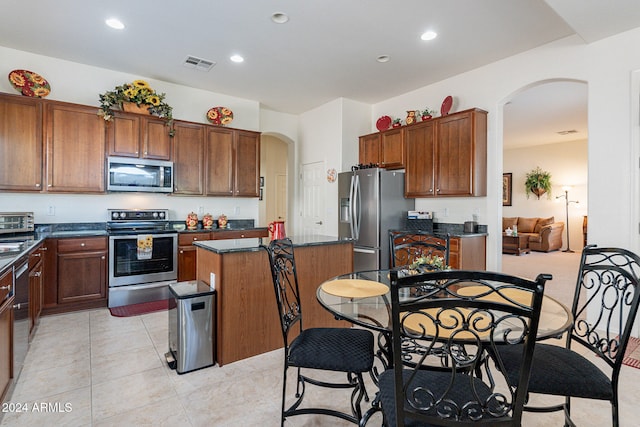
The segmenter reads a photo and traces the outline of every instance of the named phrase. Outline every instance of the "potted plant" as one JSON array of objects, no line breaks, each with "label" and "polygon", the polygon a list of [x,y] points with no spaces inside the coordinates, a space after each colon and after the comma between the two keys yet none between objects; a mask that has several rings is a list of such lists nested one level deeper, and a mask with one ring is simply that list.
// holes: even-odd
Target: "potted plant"
[{"label": "potted plant", "polygon": [[542,170],[539,166],[526,174],[525,186],[527,198],[529,198],[531,192],[539,199],[541,195],[547,193],[547,198],[550,199],[552,186],[551,179],[551,175],[549,172]]},{"label": "potted plant", "polygon": [[421,111],[422,120],[425,121],[431,119],[433,114],[435,114],[435,110],[431,110],[428,107]]},{"label": "potted plant", "polygon": [[398,128],[402,126],[402,119],[400,118],[395,118],[394,120],[393,118],[392,127],[394,128]]},{"label": "potted plant", "polygon": [[108,121],[112,120],[114,114],[113,109],[119,109],[125,111],[149,114],[165,119],[170,129],[169,134],[173,137],[174,131],[171,126],[173,121],[172,116],[172,107],[164,101],[166,95],[163,93],[159,94],[149,86],[147,82],[143,80],[136,80],[133,82],[117,86],[112,90],[99,95],[100,103],[101,108],[98,113],[104,120]]}]

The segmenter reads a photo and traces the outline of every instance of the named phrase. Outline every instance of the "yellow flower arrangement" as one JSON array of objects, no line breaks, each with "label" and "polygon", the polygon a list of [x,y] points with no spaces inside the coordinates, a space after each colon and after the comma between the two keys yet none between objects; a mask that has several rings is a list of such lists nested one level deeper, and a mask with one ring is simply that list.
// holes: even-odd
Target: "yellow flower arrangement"
[{"label": "yellow flower arrangement", "polygon": [[[105,92],[99,96],[101,108],[98,113],[101,116],[107,121],[113,119],[113,107],[122,108],[122,103],[127,102],[135,103],[137,106],[144,105],[148,106],[149,113],[166,120],[167,124],[171,128],[172,120],[172,107],[167,104],[164,100],[166,95],[156,93],[145,80],[136,80],[131,83],[126,83],[120,86],[116,86],[114,90]],[[173,136],[174,129],[170,129],[170,135]]]}]

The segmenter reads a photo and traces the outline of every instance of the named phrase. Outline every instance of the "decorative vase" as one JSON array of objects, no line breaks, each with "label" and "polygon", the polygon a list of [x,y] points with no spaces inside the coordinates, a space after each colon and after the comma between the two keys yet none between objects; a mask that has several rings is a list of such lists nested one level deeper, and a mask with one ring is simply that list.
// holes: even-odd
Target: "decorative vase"
[{"label": "decorative vase", "polygon": [[214,222],[213,218],[211,214],[208,213],[204,215],[202,221],[204,230],[205,229],[211,229],[213,226],[213,222]]},{"label": "decorative vase", "polygon": [[227,219],[226,215],[223,214],[218,217],[218,228],[223,229],[225,229],[227,225]]},{"label": "decorative vase", "polygon": [[537,188],[530,190],[537,196],[538,200],[542,195],[544,195],[546,192],[547,191],[541,188]]},{"label": "decorative vase", "polygon": [[417,120],[415,111],[407,111],[407,116],[405,120],[405,123],[408,125],[415,123],[416,123]]},{"label": "decorative vase", "polygon": [[186,223],[187,229],[191,230],[195,230],[197,228],[198,220],[197,214],[193,212],[192,212],[187,215]]},{"label": "decorative vase", "polygon": [[422,115],[422,121],[430,120],[432,117],[432,115]]},{"label": "decorative vase", "polygon": [[392,127],[393,128],[398,128],[402,126],[402,123],[400,122],[393,122]]},{"label": "decorative vase", "polygon": [[123,102],[122,105],[122,110],[128,113],[133,113],[146,115],[150,115],[149,109],[148,105],[141,104],[143,105],[137,105],[136,103],[130,102]]}]

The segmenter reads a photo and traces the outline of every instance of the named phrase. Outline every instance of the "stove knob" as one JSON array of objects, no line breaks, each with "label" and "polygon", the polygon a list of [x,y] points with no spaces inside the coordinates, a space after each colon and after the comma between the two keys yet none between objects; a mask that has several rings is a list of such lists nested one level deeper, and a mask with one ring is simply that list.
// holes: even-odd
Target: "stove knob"
[{"label": "stove knob", "polygon": [[112,218],[117,219],[119,215],[118,212],[113,212],[112,214]]},{"label": "stove knob", "polygon": [[164,212],[160,212],[159,214],[160,218],[165,218],[165,214]]},{"label": "stove knob", "polygon": [[120,215],[121,218],[125,218],[126,217],[126,213],[125,212],[121,212]]},{"label": "stove knob", "polygon": [[156,218],[158,217],[158,212],[155,212],[155,210],[152,214],[153,217]]}]

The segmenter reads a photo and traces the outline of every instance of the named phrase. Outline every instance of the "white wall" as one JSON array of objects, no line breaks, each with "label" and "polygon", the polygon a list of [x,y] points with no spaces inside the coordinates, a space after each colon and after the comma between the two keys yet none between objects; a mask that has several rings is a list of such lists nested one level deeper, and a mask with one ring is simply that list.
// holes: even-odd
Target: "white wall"
[{"label": "white wall", "polygon": [[373,106],[373,118],[387,115],[403,117],[407,109],[423,105],[438,108],[446,95],[453,95],[456,100],[452,112],[474,107],[489,111],[488,134],[488,196],[483,198],[465,199],[423,199],[417,201],[416,207],[441,212],[446,208],[455,213],[455,223],[479,208],[480,222],[488,224],[487,268],[500,269],[500,252],[498,242],[502,213],[501,195],[503,154],[502,135],[503,105],[522,89],[535,82],[566,78],[584,81],[588,84],[589,146],[588,152],[589,176],[589,241],[604,246],[620,246],[639,252],[637,218],[638,194],[631,194],[632,184],[638,180],[637,153],[637,137],[638,117],[631,115],[638,102],[638,84],[632,86],[632,73],[640,68],[640,55],[637,48],[640,44],[640,28],[587,45],[577,37],[569,37],[385,101]]},{"label": "white wall", "polygon": [[[564,195],[563,186],[571,186],[569,193],[569,201],[579,201],[579,204],[569,204],[569,232],[571,249],[578,250],[583,246],[582,224],[584,215],[587,215],[588,199],[587,179],[588,175],[588,140],[577,141],[504,150],[504,173],[512,173],[512,206],[503,206],[502,215],[506,217],[546,217],[554,216],[556,221],[566,223],[566,206],[564,197],[556,198]],[[552,190],[551,198],[546,194],[539,199],[530,192],[528,199],[524,186],[526,174],[538,166],[551,174]],[[566,229],[563,235],[563,249],[566,248]]]}]

